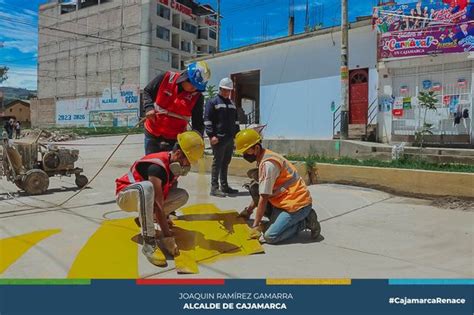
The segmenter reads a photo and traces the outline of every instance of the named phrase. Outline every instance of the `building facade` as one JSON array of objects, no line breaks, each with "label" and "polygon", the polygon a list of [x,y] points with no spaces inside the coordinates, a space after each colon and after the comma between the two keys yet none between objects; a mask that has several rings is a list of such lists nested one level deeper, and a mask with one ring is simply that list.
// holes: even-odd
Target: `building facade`
[{"label": "building facade", "polygon": [[38,75],[38,99],[32,106],[32,110],[43,110],[54,113],[54,119],[40,119],[32,122],[42,125],[46,124],[96,126],[97,124],[116,125],[133,124],[138,116],[140,105],[140,92],[153,77],[168,70],[182,71],[187,61],[202,55],[212,53],[216,50],[216,27],[215,14],[211,6],[197,4],[194,0],[82,0],[67,2],[56,0],[40,6],[39,14]]},{"label": "building facade", "polygon": [[31,122],[30,105],[30,101],[20,100],[15,100],[5,105],[2,111],[0,111],[0,117],[6,117],[13,118],[18,121],[20,121],[23,126],[28,126]]},{"label": "building facade", "polygon": [[[474,55],[474,4],[453,1],[434,2],[427,0],[401,5],[394,3],[374,9],[374,23],[379,33],[378,47],[380,87],[379,93],[380,105],[379,124],[381,128],[380,139],[385,142],[403,142],[414,143],[424,132],[424,142],[432,145],[465,146],[474,144],[474,136],[471,116],[473,111],[474,75],[473,61]],[[436,101],[433,109],[428,109],[419,102],[420,93],[432,93]],[[400,12],[395,17],[391,12]]]},{"label": "building facade", "polygon": [[[216,54],[211,57],[201,58],[209,63],[212,72],[211,85],[217,85],[220,79],[228,76],[233,79],[235,88],[234,95],[235,103],[239,110],[241,123],[257,123],[266,125],[264,137],[276,139],[332,139],[337,136],[340,129],[338,115],[341,96],[340,61],[341,47],[341,34],[339,28],[329,28],[313,32],[283,38]],[[377,35],[367,19],[350,25],[350,57],[349,61],[351,89],[350,102],[351,118],[351,132],[354,137],[359,137],[357,127],[369,125],[371,118],[375,120],[377,112],[372,112],[372,117],[368,115],[370,107],[377,109],[378,86],[377,57],[376,51]]]}]

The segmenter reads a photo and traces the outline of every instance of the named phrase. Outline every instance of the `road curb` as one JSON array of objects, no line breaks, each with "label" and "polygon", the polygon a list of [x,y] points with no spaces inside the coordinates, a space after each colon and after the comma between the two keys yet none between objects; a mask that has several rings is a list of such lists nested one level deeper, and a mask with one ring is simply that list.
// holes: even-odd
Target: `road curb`
[{"label": "road curb", "polygon": [[474,198],[474,174],[470,173],[446,172],[441,172],[421,170],[371,167],[360,166],[338,165],[321,163],[317,163],[316,167],[318,183],[335,183],[356,185],[386,189],[395,193],[410,194],[416,194],[430,196],[450,196]]}]

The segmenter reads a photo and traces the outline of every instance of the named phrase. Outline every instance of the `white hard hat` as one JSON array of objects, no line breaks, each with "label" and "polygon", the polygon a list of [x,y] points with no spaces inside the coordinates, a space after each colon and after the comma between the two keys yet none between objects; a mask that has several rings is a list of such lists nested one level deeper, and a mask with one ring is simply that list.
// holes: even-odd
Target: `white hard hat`
[{"label": "white hard hat", "polygon": [[221,80],[219,84],[219,88],[230,90],[233,90],[234,88],[233,81],[229,78],[226,77]]}]

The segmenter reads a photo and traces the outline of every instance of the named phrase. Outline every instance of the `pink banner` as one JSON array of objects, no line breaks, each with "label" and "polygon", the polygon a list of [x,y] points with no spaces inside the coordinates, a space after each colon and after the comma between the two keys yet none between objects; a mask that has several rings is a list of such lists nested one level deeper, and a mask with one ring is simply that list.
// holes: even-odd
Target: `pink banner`
[{"label": "pink banner", "polygon": [[474,51],[474,24],[470,23],[464,23],[459,25],[444,27],[433,28],[417,31],[411,31],[397,32],[381,34],[379,42],[379,59],[421,56],[433,54],[456,53]]}]

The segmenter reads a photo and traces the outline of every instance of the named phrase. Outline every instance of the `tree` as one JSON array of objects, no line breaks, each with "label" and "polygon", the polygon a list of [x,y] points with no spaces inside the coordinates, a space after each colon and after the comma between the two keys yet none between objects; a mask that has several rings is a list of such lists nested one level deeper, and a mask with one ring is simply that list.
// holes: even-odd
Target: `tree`
[{"label": "tree", "polygon": [[214,97],[217,95],[217,90],[215,85],[209,85],[211,84],[207,85],[205,93],[205,101]]},{"label": "tree", "polygon": [[0,83],[2,83],[8,79],[7,73],[9,69],[8,67],[4,66],[5,67],[0,67]]},{"label": "tree", "polygon": [[422,125],[415,133],[415,143],[419,144],[421,149],[422,147],[423,149],[424,139],[426,135],[433,135],[432,131],[433,125],[426,122],[427,111],[432,110],[437,111],[436,104],[438,101],[433,91],[428,92],[420,92],[418,98],[420,107],[424,110],[423,114],[423,118]]}]

